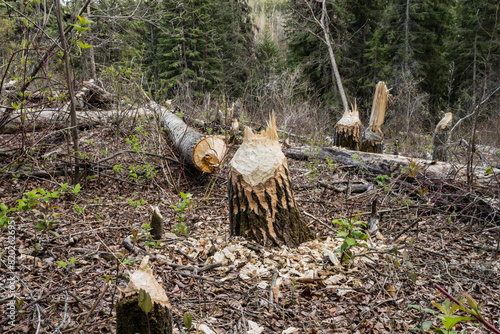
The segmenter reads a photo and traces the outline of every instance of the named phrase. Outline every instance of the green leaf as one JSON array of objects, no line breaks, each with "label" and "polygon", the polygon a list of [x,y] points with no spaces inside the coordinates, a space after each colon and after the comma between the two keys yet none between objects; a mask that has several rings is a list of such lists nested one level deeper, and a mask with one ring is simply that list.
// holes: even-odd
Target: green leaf
[{"label": "green leaf", "polygon": [[346,237],[348,236],[348,232],[346,231],[342,231],[338,233],[336,237]]},{"label": "green leaf", "polygon": [[435,302],[431,302],[431,304],[440,310],[443,314],[448,314],[445,312],[447,312],[444,307],[440,304]]},{"label": "green leaf", "polygon": [[89,31],[90,29],[91,28],[86,28],[73,24],[69,24],[69,25],[74,27],[77,31],[82,32]]},{"label": "green leaf", "polygon": [[6,210],[7,212],[8,208],[4,203],[0,203],[0,210],[5,212]]},{"label": "green leaf", "polygon": [[184,326],[187,328],[188,332],[191,328],[192,324],[192,317],[191,313],[187,312],[185,313],[184,314],[183,320],[184,322]]},{"label": "green leaf", "polygon": [[151,311],[152,307],[153,307],[151,298],[149,293],[142,289],[141,288],[139,293],[138,300],[138,304],[141,309],[147,314]]},{"label": "green leaf", "polygon": [[458,322],[463,321],[475,320],[475,318],[469,317],[454,317],[446,316],[448,317],[443,317],[442,320],[443,326],[448,330],[452,329],[452,327],[456,325]]},{"label": "green leaf", "polygon": [[432,326],[433,322],[434,321],[426,321],[422,323],[422,330],[425,331],[427,330]]},{"label": "green leaf", "polygon": [[488,175],[492,173],[493,172],[493,168],[490,166],[486,168],[485,174]]},{"label": "green leaf", "polygon": [[347,237],[345,240],[345,244],[346,242],[348,246],[352,246],[356,244],[357,243],[356,239],[355,239],[351,237]]},{"label": "green leaf", "polygon": [[93,46],[86,43],[79,41],[77,41],[77,44],[83,49],[87,49],[92,47]]},{"label": "green leaf", "polygon": [[87,25],[91,23],[92,23],[94,22],[85,17],[82,17],[78,15],[76,15],[79,20],[81,25],[83,26]]},{"label": "green leaf", "polygon": [[45,229],[45,225],[41,222],[39,223],[38,223],[35,227],[37,231],[40,231]]},{"label": "green leaf", "polygon": [[75,195],[77,194],[81,191],[81,187],[80,183],[77,183],[72,190],[72,191]]}]

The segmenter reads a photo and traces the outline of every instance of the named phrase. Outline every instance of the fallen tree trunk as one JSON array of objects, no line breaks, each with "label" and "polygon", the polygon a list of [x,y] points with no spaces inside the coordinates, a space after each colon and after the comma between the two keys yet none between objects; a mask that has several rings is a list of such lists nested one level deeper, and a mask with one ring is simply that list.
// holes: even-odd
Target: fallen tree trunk
[{"label": "fallen tree trunk", "polygon": [[261,244],[268,246],[277,246],[286,245],[290,247],[296,247],[301,243],[309,240],[313,237],[307,225],[302,220],[294,198],[286,158],[282,152],[278,139],[274,115],[267,129],[260,134],[254,134],[250,128],[246,127],[243,142],[230,163],[229,188],[229,203],[230,231],[232,236],[243,236],[254,240]]},{"label": "fallen tree trunk", "polygon": [[[0,134],[11,134],[19,132],[22,129],[27,132],[51,129],[60,129],[69,127],[69,114],[68,105],[57,109],[40,109],[42,110],[30,109],[21,111],[16,111],[11,114],[11,117],[5,125],[0,130]],[[105,111],[77,111],[76,116],[78,128],[86,128],[97,125],[115,122],[131,112],[122,112],[115,110],[109,110]],[[151,111],[140,108],[136,112],[141,116],[152,114]]]},{"label": "fallen tree trunk", "polygon": [[162,124],[166,129],[167,134],[172,141],[183,158],[188,164],[205,173],[213,173],[219,170],[221,166],[226,153],[226,146],[225,142],[221,137],[217,136],[204,135],[189,127],[177,116],[166,109],[153,104],[154,109],[158,112]]},{"label": "fallen tree trunk", "polygon": [[[353,165],[361,167],[372,173],[380,175],[388,175],[406,172],[414,173],[417,176],[424,176],[430,179],[442,179],[453,178],[457,180],[466,180],[466,166],[457,166],[442,162],[438,162],[421,159],[415,159],[407,157],[354,151],[336,147],[319,147],[302,146],[287,149],[284,153],[289,158],[301,160],[306,160],[310,158],[314,158],[331,159],[338,163],[346,165]],[[476,167],[476,182],[481,185],[491,185],[500,183],[500,169],[493,169],[491,173],[486,173],[486,168]]]}]

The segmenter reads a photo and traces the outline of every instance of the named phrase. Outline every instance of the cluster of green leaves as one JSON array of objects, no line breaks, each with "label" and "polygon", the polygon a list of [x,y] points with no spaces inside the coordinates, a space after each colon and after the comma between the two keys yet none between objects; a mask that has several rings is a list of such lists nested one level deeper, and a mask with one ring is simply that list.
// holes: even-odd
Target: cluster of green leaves
[{"label": "cluster of green leaves", "polygon": [[366,243],[360,242],[367,239],[368,239],[368,235],[363,231],[366,230],[366,223],[357,220],[360,216],[356,216],[353,218],[343,218],[333,220],[331,224],[338,225],[338,229],[337,238],[343,238],[344,240],[340,248],[335,250],[336,253],[341,253],[341,263],[346,263],[354,259],[355,255],[353,248],[356,247],[369,247]]},{"label": "cluster of green leaves", "polygon": [[6,227],[11,221],[10,213],[15,211],[22,212],[30,211],[34,213],[37,218],[37,223],[35,227],[37,231],[41,231],[46,230],[50,233],[58,237],[59,235],[53,228],[54,223],[60,222],[57,218],[61,215],[57,211],[58,207],[52,206],[51,202],[55,199],[59,198],[61,194],[65,193],[69,187],[69,190],[76,196],[81,190],[80,183],[70,188],[67,183],[66,183],[61,185],[58,190],[52,192],[40,188],[24,193],[22,198],[17,200],[19,206],[11,208],[8,208],[4,203],[0,203],[0,228]]},{"label": "cluster of green leaves", "polygon": [[[483,320],[480,310],[480,308],[476,301],[469,294],[465,293],[464,294],[466,298],[459,300],[460,304],[453,303],[450,299],[447,299],[441,304],[434,302],[430,303],[442,312],[440,314],[436,311],[428,308],[424,308],[419,305],[408,305],[408,307],[416,309],[427,314],[435,314],[441,321],[443,328],[429,329],[433,326],[433,321],[426,321],[422,323],[421,328],[409,328],[412,330],[424,332],[430,329],[431,331],[443,334],[454,334],[460,332],[452,330],[455,325],[463,321],[476,321],[477,319],[473,317],[456,315],[455,313],[459,310],[473,315]],[[466,300],[471,309],[467,309],[462,305]]]},{"label": "cluster of green leaves", "polygon": [[190,228],[186,223],[186,215],[187,211],[191,209],[193,205],[193,201],[192,199],[193,194],[180,192],[181,199],[177,205],[170,205],[171,209],[173,207],[177,214],[175,219],[179,222],[175,227],[172,233],[174,233],[188,237]]}]

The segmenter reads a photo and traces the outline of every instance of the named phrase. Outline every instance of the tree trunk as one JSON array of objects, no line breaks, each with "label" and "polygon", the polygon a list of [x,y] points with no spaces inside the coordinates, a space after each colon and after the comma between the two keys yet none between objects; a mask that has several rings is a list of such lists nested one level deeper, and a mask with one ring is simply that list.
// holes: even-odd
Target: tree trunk
[{"label": "tree trunk", "polygon": [[[386,175],[397,174],[406,171],[413,171],[416,177],[423,175],[430,179],[442,179],[453,178],[457,180],[466,179],[465,166],[459,166],[453,165],[443,162],[437,162],[426,160],[392,155],[361,152],[332,147],[317,147],[301,146],[287,149],[284,153],[289,158],[301,160],[306,160],[312,158],[331,159],[336,162],[345,165],[357,165],[372,173],[380,175]],[[495,168],[491,173],[486,174],[486,169],[477,166],[475,180],[478,184],[490,187],[493,183],[500,182],[500,170]]]},{"label": "tree trunk", "polygon": [[342,117],[335,126],[335,133],[334,142],[336,146],[348,148],[349,149],[358,151],[360,147],[360,131],[361,123],[359,119],[359,114],[356,106],[354,106],[354,111],[345,110],[345,111]]},{"label": "tree trunk", "polygon": [[55,0],[54,3],[55,7],[55,11],[60,37],[61,42],[64,53],[64,59],[66,74],[66,79],[68,86],[68,90],[70,101],[70,121],[71,131],[70,131],[73,144],[74,159],[75,173],[73,177],[72,184],[74,185],[78,183],[80,178],[79,169],[79,150],[78,135],[76,111],[75,102],[75,97],[73,85],[72,74],[70,63],[69,52],[66,38],[63,26],[60,5],[60,0]]},{"label": "tree trunk", "polygon": [[339,71],[336,62],[335,57],[331,43],[330,37],[329,26],[325,19],[327,17],[326,0],[322,0],[322,12],[320,24],[324,33],[324,37],[327,47],[334,75],[335,80],[337,84],[342,101],[345,112],[349,109],[347,99],[343,87]]},{"label": "tree trunk", "polygon": [[385,83],[381,81],[377,85],[373,100],[369,127],[366,128],[362,144],[361,151],[376,153],[383,153],[383,134],[381,130],[381,126],[384,122],[388,96],[388,91]]},{"label": "tree trunk", "polygon": [[[89,54],[89,58],[91,69],[91,75],[93,80],[96,81],[97,81],[96,69],[94,51],[94,47],[90,47],[88,50]],[[87,14],[89,18],[91,15],[91,10],[90,6],[91,5],[87,6]]]},{"label": "tree trunk", "polygon": [[212,173],[218,171],[222,164],[226,151],[226,145],[224,140],[218,136],[206,136],[187,126],[179,117],[163,108],[161,108],[160,117],[163,125],[166,129],[167,134],[174,144],[183,158],[188,164],[205,173]]},{"label": "tree trunk", "polygon": [[[154,277],[151,269],[148,264],[149,256],[144,257],[138,270],[131,275],[129,284],[122,297],[118,302],[116,306],[116,334],[172,334],[172,312],[170,303],[164,290]],[[152,306],[151,310],[146,314],[139,305],[139,297],[142,290],[148,294],[151,300]]]},{"label": "tree trunk", "polygon": [[261,244],[271,246],[284,246],[295,247],[313,237],[308,227],[302,220],[294,198],[286,158],[282,152],[279,144],[275,119],[273,115],[267,129],[260,134],[255,134],[247,127],[244,131],[243,143],[237,151],[230,163],[229,192],[230,230],[232,236],[243,236],[254,240]]},{"label": "tree trunk", "polygon": [[452,113],[446,113],[443,119],[437,125],[434,133],[433,148],[433,152],[432,159],[446,162],[449,158],[449,151],[451,132],[452,119],[453,117]]}]

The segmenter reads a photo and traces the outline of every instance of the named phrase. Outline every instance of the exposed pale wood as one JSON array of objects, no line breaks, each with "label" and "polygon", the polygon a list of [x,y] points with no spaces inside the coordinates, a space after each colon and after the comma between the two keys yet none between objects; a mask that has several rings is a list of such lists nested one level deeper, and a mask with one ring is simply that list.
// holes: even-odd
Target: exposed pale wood
[{"label": "exposed pale wood", "polygon": [[359,117],[359,113],[355,104],[353,111],[345,110],[345,111],[342,117],[335,126],[335,135],[334,142],[336,146],[343,147],[354,150],[359,150],[360,146],[360,133],[361,123]]},{"label": "exposed pale wood", "polygon": [[383,134],[381,130],[381,126],[384,122],[389,92],[384,82],[381,81],[377,84],[373,100],[373,101],[369,126],[365,130],[362,146],[361,150],[366,152],[381,153],[383,152]]},{"label": "exposed pale wood", "polygon": [[245,127],[243,143],[237,151],[230,163],[229,189],[230,230],[232,235],[247,237],[265,245],[275,246],[284,245],[294,247],[305,241],[309,240],[312,236],[307,226],[301,219],[293,194],[286,158],[282,152],[278,139],[276,123],[273,115],[267,129],[259,134],[254,134],[250,128]]},{"label": "exposed pale wood", "polygon": [[[165,291],[162,287],[156,280],[148,263],[150,256],[145,256],[141,262],[139,269],[130,275],[130,281],[122,297],[118,302],[116,308],[116,334],[154,333],[157,334],[172,333],[172,309]],[[138,304],[139,293],[141,289],[148,293],[154,306],[153,307],[147,317]]]},{"label": "exposed pale wood", "polygon": [[189,127],[177,116],[165,108],[155,105],[155,109],[159,112],[162,124],[166,129],[167,134],[174,144],[186,162],[197,169],[205,173],[212,173],[218,171],[221,166],[227,150],[226,144],[223,138],[219,136],[210,136],[204,135]]},{"label": "exposed pale wood", "polygon": [[449,152],[451,132],[451,127],[453,118],[453,114],[449,111],[437,125],[434,132],[433,149],[433,153],[432,158],[441,161],[448,161],[449,157]]}]

